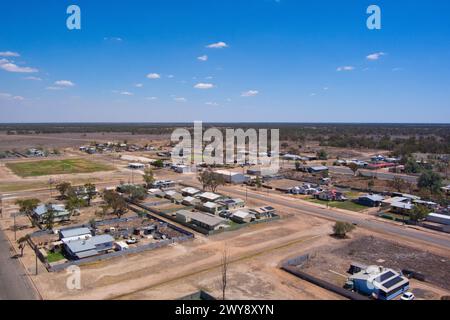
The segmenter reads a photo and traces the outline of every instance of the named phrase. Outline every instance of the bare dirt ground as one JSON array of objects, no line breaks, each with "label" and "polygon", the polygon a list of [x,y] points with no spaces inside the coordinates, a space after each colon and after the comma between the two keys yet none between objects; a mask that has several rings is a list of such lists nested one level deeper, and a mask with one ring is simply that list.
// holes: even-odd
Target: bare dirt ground
[{"label": "bare dirt ground", "polygon": [[350,239],[344,240],[336,244],[329,244],[316,250],[310,251],[310,260],[303,266],[302,270],[339,286],[343,286],[348,276],[347,271],[351,262],[359,262],[369,265],[380,265],[391,268],[399,271],[403,269],[413,270],[421,273],[425,275],[427,281],[423,282],[412,279],[410,284],[412,292],[420,299],[440,299],[441,296],[449,294],[450,264],[450,258],[447,256],[441,256],[437,253],[428,252],[425,248],[415,248],[390,240],[385,239],[362,232],[356,232]]},{"label": "bare dirt ground", "polygon": [[158,144],[171,137],[164,135],[143,135],[127,133],[69,133],[47,134],[12,135],[8,135],[4,132],[0,132],[0,151],[13,150],[13,149],[20,150],[39,147],[50,148],[62,148],[77,147],[95,141],[100,143],[109,142],[122,142],[126,140],[129,143]]}]

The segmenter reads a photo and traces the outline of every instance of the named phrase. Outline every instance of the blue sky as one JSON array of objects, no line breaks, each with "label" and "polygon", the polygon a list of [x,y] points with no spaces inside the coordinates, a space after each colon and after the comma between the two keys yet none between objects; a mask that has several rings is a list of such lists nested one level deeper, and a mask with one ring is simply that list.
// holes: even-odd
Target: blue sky
[{"label": "blue sky", "polygon": [[[0,122],[126,122],[217,121],[358,122],[450,122],[450,3],[446,1],[370,1],[358,0],[336,1],[264,0],[164,0],[136,1],[76,0],[3,1],[0,13]],[[366,26],[366,8],[371,4],[380,5],[382,12],[382,30],[368,30]],[[70,31],[66,27],[66,8],[74,3],[81,8],[82,29]]]}]

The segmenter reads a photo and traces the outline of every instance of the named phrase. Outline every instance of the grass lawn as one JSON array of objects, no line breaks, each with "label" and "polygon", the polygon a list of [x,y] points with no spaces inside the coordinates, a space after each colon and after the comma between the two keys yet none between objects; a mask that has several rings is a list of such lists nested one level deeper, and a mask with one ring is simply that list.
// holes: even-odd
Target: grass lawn
[{"label": "grass lawn", "polygon": [[47,256],[47,260],[50,264],[51,263],[64,259],[66,258],[61,254],[63,253],[57,252],[53,252],[55,253],[49,252]]},{"label": "grass lawn", "polygon": [[[358,212],[368,209],[366,208],[368,207],[360,205],[351,201],[342,201],[344,202],[338,201],[330,201],[328,204],[329,207],[347,210]],[[325,201],[317,199],[305,199],[308,201],[326,206],[328,201]]]},{"label": "grass lawn", "polygon": [[58,174],[92,173],[92,172],[113,170],[114,168],[110,166],[84,159],[67,159],[65,160],[46,160],[27,162],[8,163],[5,165],[16,174],[22,177],[39,176]]}]

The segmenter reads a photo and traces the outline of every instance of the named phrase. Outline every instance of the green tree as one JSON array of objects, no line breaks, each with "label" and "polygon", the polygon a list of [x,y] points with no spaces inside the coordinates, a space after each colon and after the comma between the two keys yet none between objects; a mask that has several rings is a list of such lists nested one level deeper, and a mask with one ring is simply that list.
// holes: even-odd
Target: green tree
[{"label": "green tree", "polygon": [[399,177],[395,176],[394,179],[389,182],[389,186],[394,189],[398,192],[401,192],[403,188],[407,187],[406,186],[405,181]]},{"label": "green tree", "polygon": [[114,191],[108,190],[104,192],[103,197],[104,200],[107,204],[113,211],[113,214],[117,215],[119,218],[124,214],[126,213],[127,209],[127,205],[125,199],[116,192]]},{"label": "green tree", "polygon": [[26,235],[22,237],[17,240],[18,244],[19,244],[19,248],[21,251],[20,256],[23,257],[23,252],[25,247],[28,242],[29,238],[30,238],[29,235]]},{"label": "green tree", "polygon": [[426,218],[431,211],[430,209],[429,209],[425,206],[419,205],[415,205],[409,215],[410,220],[415,221],[420,221]]},{"label": "green tree", "polygon": [[62,182],[56,185],[56,189],[60,192],[61,198],[65,198],[68,196],[68,192],[72,189],[72,186],[70,182]]},{"label": "green tree", "polygon": [[51,203],[47,203],[46,206],[46,212],[43,216],[43,222],[45,226],[45,228],[49,230],[53,229],[53,228],[55,221],[55,215],[56,211],[53,207],[53,204]]},{"label": "green tree", "polygon": [[15,202],[19,207],[19,212],[22,214],[28,214],[26,215],[32,214],[35,209],[36,209],[40,202],[40,200],[34,198],[32,199],[20,199]]},{"label": "green tree", "polygon": [[404,168],[405,173],[413,174],[416,173],[420,173],[421,171],[421,166],[412,158],[408,158],[408,159],[405,165],[405,170]]},{"label": "green tree", "polygon": [[255,180],[255,184],[257,188],[261,188],[262,186],[262,184],[261,179],[258,175]]},{"label": "green tree", "polygon": [[84,186],[87,198],[87,205],[89,206],[91,205],[91,201],[97,196],[97,192],[96,187],[94,184],[90,183],[86,183]]},{"label": "green tree", "polygon": [[163,168],[164,166],[164,164],[162,160],[160,159],[157,160],[152,163],[152,165],[158,168]]},{"label": "green tree", "polygon": [[83,199],[78,197],[79,196],[73,196],[73,195],[69,197],[66,202],[65,205],[66,210],[69,212],[71,216],[78,210],[85,206],[86,206],[86,200]]},{"label": "green tree", "polygon": [[352,171],[355,176],[359,168],[357,164],[353,162],[352,162],[348,164],[348,166]]},{"label": "green tree", "polygon": [[153,183],[154,183],[155,179],[153,171],[151,168],[146,168],[144,171],[144,173],[143,178],[147,186],[147,188],[150,188]]},{"label": "green tree", "polygon": [[328,160],[328,155],[326,151],[322,149],[318,151],[317,154],[316,153],[318,159],[321,160]]},{"label": "green tree", "polygon": [[428,171],[423,172],[419,178],[418,181],[418,187],[421,188],[427,189],[429,190],[431,194],[435,194],[440,193],[440,190],[443,184],[442,183],[442,179],[440,175],[430,170],[426,170]]},{"label": "green tree", "polygon": [[355,226],[353,224],[345,222],[339,221],[337,221],[333,227],[333,235],[340,238],[345,238],[349,232],[353,231],[355,228]]}]

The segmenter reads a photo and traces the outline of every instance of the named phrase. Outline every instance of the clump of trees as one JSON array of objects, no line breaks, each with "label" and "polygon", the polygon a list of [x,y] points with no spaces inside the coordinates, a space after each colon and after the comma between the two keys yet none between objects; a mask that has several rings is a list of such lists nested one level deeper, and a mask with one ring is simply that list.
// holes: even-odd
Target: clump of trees
[{"label": "clump of trees", "polygon": [[143,178],[146,184],[147,188],[150,188],[153,183],[154,183],[155,179],[153,172],[154,171],[150,168],[146,168],[144,171],[144,173]]},{"label": "clump of trees", "polygon": [[319,150],[316,154],[317,158],[320,160],[328,160],[328,156],[327,152],[323,149]]},{"label": "clump of trees", "polygon": [[225,185],[225,180],[223,176],[216,173],[208,169],[201,172],[198,176],[198,181],[202,184],[203,190],[205,190],[209,189],[213,192],[217,192],[216,191],[219,186]]},{"label": "clump of trees", "polygon": [[420,221],[426,218],[431,211],[430,209],[425,206],[419,205],[415,205],[413,209],[411,211],[409,215],[410,220],[415,221]]},{"label": "clump of trees", "polygon": [[347,237],[347,234],[355,229],[355,227],[353,224],[345,222],[339,221],[337,221],[333,227],[333,234],[335,237],[342,238],[342,239]]},{"label": "clump of trees", "polygon": [[124,214],[126,213],[127,209],[127,205],[125,199],[116,192],[111,190],[106,190],[103,194],[103,198],[105,202],[106,206],[105,205],[105,210],[112,209],[114,214],[119,218]]},{"label": "clump of trees", "polygon": [[442,179],[440,175],[430,170],[426,170],[428,171],[423,172],[419,178],[417,184],[419,188],[421,188],[429,190],[430,194],[438,194],[441,192],[441,188],[443,185]]}]

